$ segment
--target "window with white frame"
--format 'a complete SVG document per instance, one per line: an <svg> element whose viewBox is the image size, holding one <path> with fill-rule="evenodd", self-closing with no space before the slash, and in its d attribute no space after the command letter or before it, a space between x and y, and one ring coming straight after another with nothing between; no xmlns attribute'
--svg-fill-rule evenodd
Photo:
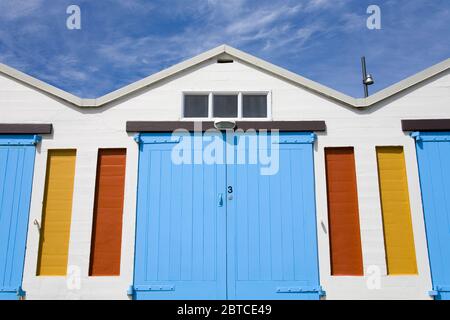
<svg viewBox="0 0 450 320"><path fill-rule="evenodd" d="M197 118L208 117L208 95L185 95L184 98L184 117L189 118Z"/></svg>
<svg viewBox="0 0 450 320"><path fill-rule="evenodd" d="M261 93L239 92L221 92L195 93L185 92L183 95L183 118L207 118L211 119L216 118L239 119L254 118L268 119L270 115L270 93L266 92Z"/></svg>

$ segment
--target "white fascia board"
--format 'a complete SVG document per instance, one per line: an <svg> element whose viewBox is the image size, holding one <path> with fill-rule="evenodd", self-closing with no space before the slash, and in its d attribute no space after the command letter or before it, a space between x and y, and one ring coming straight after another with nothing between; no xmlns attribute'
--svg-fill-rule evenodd
<svg viewBox="0 0 450 320"><path fill-rule="evenodd" d="M215 57L223 53L225 48L222 44L221 46L220 46L208 51L168 68L154 74L148 77L143 79L121 88L115 91L105 95L97 99L97 106L101 106L111 102L124 96L142 89L176 74Z"/></svg>
<svg viewBox="0 0 450 320"><path fill-rule="evenodd" d="M445 71L450 68L450 58L439 63L400 82L378 92L366 98L354 98L335 90L270 63L227 45L221 45L152 75L96 99L83 99L57 88L17 70L0 63L0 72L19 81L29 85L41 91L45 92L79 107L89 108L98 107L111 103L121 98L190 68L225 53L242 61L314 92L318 94L343 104L357 108L364 108L375 104Z"/></svg>
<svg viewBox="0 0 450 320"><path fill-rule="evenodd" d="M365 99L358 99L358 107L369 107L394 95L410 88L447 70L450 68L450 58L447 59L428 68L414 75L403 80L380 91L372 95Z"/></svg>
<svg viewBox="0 0 450 320"><path fill-rule="evenodd" d="M226 53L252 65L285 79L319 94L348 105L353 105L356 103L356 99L323 85L292 72L251 55L229 46L224 45Z"/></svg>
<svg viewBox="0 0 450 320"><path fill-rule="evenodd" d="M47 83L26 74L18 70L8 66L0 63L0 73L5 74L5 75L25 84L56 97L75 105L80 106L83 99L80 98L63 90L57 88Z"/></svg>

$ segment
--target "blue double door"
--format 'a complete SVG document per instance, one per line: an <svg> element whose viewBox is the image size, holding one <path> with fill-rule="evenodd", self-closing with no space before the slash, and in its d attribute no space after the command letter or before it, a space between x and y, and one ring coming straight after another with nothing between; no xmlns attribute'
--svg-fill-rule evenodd
<svg viewBox="0 0 450 320"><path fill-rule="evenodd" d="M422 132L413 134L416 139L416 146L421 186L422 198L428 246L428 250L432 277L433 289L431 293L438 300L450 300L450 132Z"/></svg>
<svg viewBox="0 0 450 320"><path fill-rule="evenodd" d="M319 299L320 294L317 253L313 157L313 133L292 133L280 134L278 140L269 135L243 134L225 138L221 133L197 139L191 135L143 134L139 137L140 149L136 230L135 267L133 294L135 299Z"/></svg>
<svg viewBox="0 0 450 320"><path fill-rule="evenodd" d="M34 165L36 136L12 136L0 135L0 300L15 300L24 294L21 288L25 255L27 228L28 223Z"/></svg>

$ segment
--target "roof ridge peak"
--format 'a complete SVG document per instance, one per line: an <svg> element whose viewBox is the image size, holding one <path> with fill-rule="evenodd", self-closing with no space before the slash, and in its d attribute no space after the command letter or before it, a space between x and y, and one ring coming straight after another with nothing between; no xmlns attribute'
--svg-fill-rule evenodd
<svg viewBox="0 0 450 320"><path fill-rule="evenodd" d="M447 70L450 68L450 57L403 80L392 85L366 98L355 98L333 89L276 65L233 47L225 43L149 76L104 95L93 99L89 99L81 98L4 64L0 63L0 73L1 73L18 81L50 95L79 107L99 107L120 99L130 94L199 64L224 53L231 55L244 62L265 71L273 74L325 97L346 105L358 108L368 107L399 93Z"/></svg>

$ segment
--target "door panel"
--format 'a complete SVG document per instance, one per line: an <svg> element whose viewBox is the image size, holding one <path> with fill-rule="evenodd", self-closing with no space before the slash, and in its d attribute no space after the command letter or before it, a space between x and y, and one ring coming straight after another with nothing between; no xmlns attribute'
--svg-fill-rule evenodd
<svg viewBox="0 0 450 320"><path fill-rule="evenodd" d="M126 163L126 149L100 149L98 153L96 183L96 188L94 202L94 214L92 232L90 263L89 276L116 276L120 275L120 268L122 237L122 226Z"/></svg>
<svg viewBox="0 0 450 320"><path fill-rule="evenodd" d="M48 150L47 169L43 206L41 235L38 259L37 276L64 276L67 272L71 223L76 160L76 150Z"/></svg>
<svg viewBox="0 0 450 320"><path fill-rule="evenodd" d="M136 299L226 299L226 252L225 241L226 219L226 205L219 206L219 195L225 191L225 166L220 164L205 165L192 163L174 164L172 160L172 151L176 144L187 142L190 136L180 136L177 142L170 141L170 135L141 135L138 194L136 252L134 290ZM202 146L195 147L191 144L192 156L196 150L201 152Z"/></svg>
<svg viewBox="0 0 450 320"><path fill-rule="evenodd" d="M433 286L436 295L436 299L450 299L450 160L450 132L439 132L437 133L422 133L415 135L417 142L416 147L418 160L424 213Z"/></svg>
<svg viewBox="0 0 450 320"><path fill-rule="evenodd" d="M385 242L387 273L389 275L398 275L417 274L417 268L413 230L410 209L409 195L407 175L403 147L396 146L394 147L376 147L378 170L379 184Z"/></svg>
<svg viewBox="0 0 450 320"><path fill-rule="evenodd" d="M8 299L18 299L21 293L21 287L25 254L26 239L31 195L34 165L36 136L0 136L0 300Z"/></svg>
<svg viewBox="0 0 450 320"><path fill-rule="evenodd" d="M276 146L279 150L279 170L270 175L261 175L262 163L227 165L227 185L233 187L232 199L227 199L228 237L228 299L318 299L320 295L317 255L313 157L311 134L287 134L282 133ZM270 155L271 139L269 136L259 138L258 152ZM248 135L235 138L236 145L242 139L250 140ZM249 160L249 142L244 145ZM261 146L262 139L268 139ZM238 152L235 157L237 163Z"/></svg>
<svg viewBox="0 0 450 320"><path fill-rule="evenodd" d="M237 142L250 136L234 137L227 144L221 134L216 153L235 161L227 164L189 163L177 164L173 163L173 149L186 143L187 135L171 139L171 134L144 134L140 136L140 146L134 291L134 298L139 299L318 299L321 292L319 285L317 255L313 160L313 135L309 133L300 134L283 134L273 146L269 137L258 148L246 142L245 146ZM264 175L268 166L254 158L256 152L257 156L263 153L272 156L273 166L280 168L271 175ZM209 141L189 146L191 160L195 158L196 151L207 153ZM279 150L279 161L271 152ZM249 135L254 139L259 136Z"/></svg>
<svg viewBox="0 0 450 320"><path fill-rule="evenodd" d="M332 148L325 148L325 156L327 187L327 197L330 243L331 267L331 275L342 276L363 276L363 265L359 218L358 198L354 153L353 147L334 147Z"/></svg>

